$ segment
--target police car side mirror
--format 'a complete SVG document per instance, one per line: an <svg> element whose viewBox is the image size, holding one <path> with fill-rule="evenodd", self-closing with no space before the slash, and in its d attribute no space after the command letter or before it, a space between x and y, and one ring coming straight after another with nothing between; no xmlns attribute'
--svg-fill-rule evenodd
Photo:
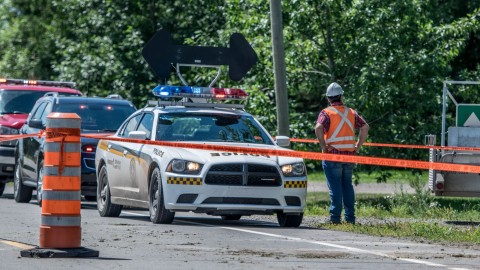
<svg viewBox="0 0 480 270"><path fill-rule="evenodd" d="M28 126L32 128L41 129L45 129L44 125L43 124L41 119L32 119L28 122Z"/></svg>
<svg viewBox="0 0 480 270"><path fill-rule="evenodd" d="M277 145L281 147L288 147L290 144L290 138L286 136L276 136L276 140L275 140Z"/></svg>
<svg viewBox="0 0 480 270"><path fill-rule="evenodd" d="M131 131L130 133L129 131L128 138L133 139L146 140L147 138L146 132L144 131Z"/></svg>

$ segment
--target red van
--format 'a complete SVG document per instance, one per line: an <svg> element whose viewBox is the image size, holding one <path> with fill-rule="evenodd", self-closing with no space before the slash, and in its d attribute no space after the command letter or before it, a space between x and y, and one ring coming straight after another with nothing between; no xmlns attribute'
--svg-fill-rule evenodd
<svg viewBox="0 0 480 270"><path fill-rule="evenodd" d="M24 124L31 110L38 99L49 92L56 92L62 95L77 96L82 96L81 92L74 88L76 83L70 82L47 81L35 80L11 79L0 78L0 136L5 135L12 135L19 134L19 130ZM7 182L13 181L13 177L15 162L14 155L16 140L0 141L0 196L2 195Z"/></svg>

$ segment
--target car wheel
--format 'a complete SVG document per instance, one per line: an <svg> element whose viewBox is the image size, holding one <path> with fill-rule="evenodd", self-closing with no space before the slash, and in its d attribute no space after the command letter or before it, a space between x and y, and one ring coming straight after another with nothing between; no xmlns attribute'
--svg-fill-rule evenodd
<svg viewBox="0 0 480 270"><path fill-rule="evenodd" d="M153 223L158 224L168 224L172 223L175 215L175 213L170 211L164 207L165 205L163 193L163 187L159 168L155 168L151 174L150 180L149 197L149 205L150 219Z"/></svg>
<svg viewBox="0 0 480 270"><path fill-rule="evenodd" d="M27 203L31 200L32 196L33 189L30 187L24 185L22 180L22 176L20 168L20 160L18 157L16 164L15 163L14 178L14 198L16 202L21 203Z"/></svg>
<svg viewBox="0 0 480 270"><path fill-rule="evenodd" d="M105 165L103 165L100 170L98 179L97 194L97 208L100 216L105 217L118 217L122 210L123 206L121 205L114 204L111 202L111 198L109 186L108 177L107 171Z"/></svg>
<svg viewBox="0 0 480 270"><path fill-rule="evenodd" d="M243 216L241 215L221 215L221 219L224 220L235 221L233 220L237 221L235 220L241 220L239 219Z"/></svg>
<svg viewBox="0 0 480 270"><path fill-rule="evenodd" d="M37 181L37 185L36 194L37 202L40 207L42 206L43 188L44 170L44 162L45 161L41 160L38 168Z"/></svg>
<svg viewBox="0 0 480 270"><path fill-rule="evenodd" d="M97 201L97 197L95 196L89 195L85 195L84 197L86 201L88 201L92 202Z"/></svg>
<svg viewBox="0 0 480 270"><path fill-rule="evenodd" d="M6 183L0 183L0 196L2 196L6 185Z"/></svg>
<svg viewBox="0 0 480 270"><path fill-rule="evenodd" d="M303 213L295 215L291 215L280 212L277 213L277 218L278 222L281 227L299 227L302 222L303 217Z"/></svg>

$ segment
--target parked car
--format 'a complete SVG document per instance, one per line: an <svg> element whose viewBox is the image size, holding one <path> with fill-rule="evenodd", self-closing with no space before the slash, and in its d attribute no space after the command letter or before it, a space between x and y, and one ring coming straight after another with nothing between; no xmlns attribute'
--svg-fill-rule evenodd
<svg viewBox="0 0 480 270"><path fill-rule="evenodd" d="M114 138L126 138L156 141L182 141L208 146L212 145L280 150L289 144L289 137L277 136L275 141L260 123L251 115L235 104L180 102L176 104L170 102L143 108L128 118L115 135L107 137L99 141L96 156L97 179L98 183L97 207L101 216L119 216L124 205L150 209L150 220L154 223L171 223L176 212L189 211L221 216L225 220L237 220L244 216L259 214L276 214L280 226L289 227L298 227L302 221L306 198L307 177L305 164L301 158L209 150L116 141ZM161 97L166 97L170 92L160 90ZM217 89L217 95L223 98L227 94L218 92L224 89ZM237 95L247 96L242 92Z"/></svg>
<svg viewBox="0 0 480 270"><path fill-rule="evenodd" d="M66 95L80 96L83 94L78 90L74 88L76 83L70 82L47 81L35 80L11 79L0 78L0 135L12 135L19 134L19 130L25 123L29 113L37 100L48 92L57 92ZM7 182L13 181L14 168L15 162L14 156L16 140L4 141L0 143L0 196L2 195Z"/></svg>
<svg viewBox="0 0 480 270"><path fill-rule="evenodd" d="M125 119L135 112L136 108L130 101L116 98L78 97L67 97L52 93L38 100L32 110L28 117L27 122L20 131L21 134L34 134L45 128L47 116L53 112L76 113L81 117L81 133L114 133ZM14 196L16 202L29 202L32 197L32 190L37 190L37 200L40 206L42 201L44 144L45 138L35 136L29 138L19 139L17 144L15 153ZM96 196L95 154L98 140L89 138L81 137L81 193L87 201L96 201Z"/></svg>

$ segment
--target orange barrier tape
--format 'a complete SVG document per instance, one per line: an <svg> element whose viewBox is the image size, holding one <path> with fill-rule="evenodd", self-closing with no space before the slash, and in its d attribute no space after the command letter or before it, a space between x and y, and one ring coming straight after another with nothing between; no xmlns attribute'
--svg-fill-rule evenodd
<svg viewBox="0 0 480 270"><path fill-rule="evenodd" d="M441 171L463 172L468 173L480 173L480 166L475 165L448 163L420 161L401 159L384 158L376 157L355 156L332 154L313 152L286 150L277 150L257 148L249 148L230 146L215 145L203 143L192 143L142 140L119 138L109 137L105 134L96 135L88 134L79 134L79 136L88 138L144 144L196 149L218 151L277 156L295 157L314 160L325 160L332 161L384 166L404 168L423 169L427 170L431 169ZM405 148L434 149L451 150L480 151L480 148L456 147L427 146L371 143L365 143L365 145L370 146L396 147ZM298 139L292 138L291 142L296 142L319 143L314 139ZM25 137L41 136L46 133L42 132L35 134L26 135ZM25 136L23 135L15 136L11 134L10 139L16 139ZM65 134L51 133L50 136L56 136L63 137Z"/></svg>
<svg viewBox="0 0 480 270"><path fill-rule="evenodd" d="M442 171L449 171L473 173L480 173L480 166L472 165L447 163L433 162L386 158L344 155L288 150L277 150L258 148L250 148L212 144L200 143L168 142L164 141L153 141L130 139L110 137L105 139L105 140L156 145L185 148L189 148L206 150L254 154L263 155L279 156L296 157L305 159L334 161L364 164L405 168L424 169L430 169ZM84 137L95 138L94 136L89 135Z"/></svg>
<svg viewBox="0 0 480 270"><path fill-rule="evenodd" d="M402 148L419 149L433 149L442 150L473 151L480 151L480 148L472 147L464 147L442 146L433 146L421 145L399 144L375 143L364 143L363 145L367 146L380 147ZM318 139L303 139L291 138L290 140L291 142L310 143L318 143Z"/></svg>
<svg viewBox="0 0 480 270"><path fill-rule="evenodd" d="M0 141L7 141L19 139L23 138L36 137L40 134L25 134L23 135L1 135L0 137Z"/></svg>

